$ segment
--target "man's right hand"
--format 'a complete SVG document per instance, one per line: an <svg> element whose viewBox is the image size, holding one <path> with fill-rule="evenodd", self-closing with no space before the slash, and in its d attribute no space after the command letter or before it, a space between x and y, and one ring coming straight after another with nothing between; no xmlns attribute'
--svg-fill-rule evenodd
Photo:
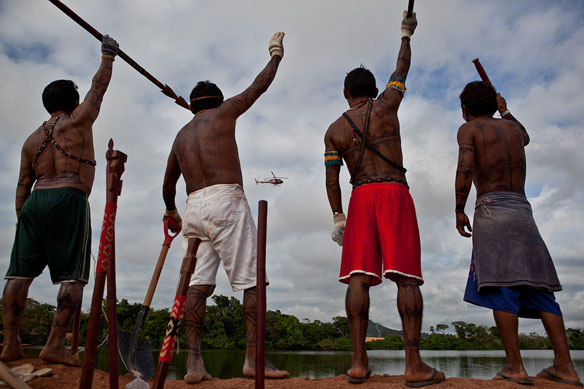
<svg viewBox="0 0 584 389"><path fill-rule="evenodd" d="M167 217L171 218L178 225L179 229L180 230L176 230L172 225L173 224L169 224L169 228L171 232L175 233L181 230L182 230L182 220L176 208L175 209L170 211L166 210L164 214L163 219Z"/></svg>
<svg viewBox="0 0 584 389"><path fill-rule="evenodd" d="M469 220L467 216L464 212L456 212L456 227L459 233L464 237L471 237L472 228ZM467 227L469 232L466 232L465 227Z"/></svg>
<svg viewBox="0 0 584 389"><path fill-rule="evenodd" d="M101 49L103 57L104 56L110 58L113 60L117 54L118 53L119 45L116 40L112 38L108 35L107 34L103 36L102 41Z"/></svg>
<svg viewBox="0 0 584 389"><path fill-rule="evenodd" d="M346 222L346 218L344 214L340 213L333 216L334 228L332 235L332 240L340 246L344 245L343 244L344 233Z"/></svg>
<svg viewBox="0 0 584 389"><path fill-rule="evenodd" d="M283 58L284 53L283 40L285 33L283 32L278 32L274 34L269 43L269 52L271 57L277 55Z"/></svg>
<svg viewBox="0 0 584 389"><path fill-rule="evenodd" d="M402 37L406 37L410 38L413 35L417 25L416 13L414 12L413 12L411 17L407 18L407 12L405 9L403 12L403 17L401 25L401 29Z"/></svg>

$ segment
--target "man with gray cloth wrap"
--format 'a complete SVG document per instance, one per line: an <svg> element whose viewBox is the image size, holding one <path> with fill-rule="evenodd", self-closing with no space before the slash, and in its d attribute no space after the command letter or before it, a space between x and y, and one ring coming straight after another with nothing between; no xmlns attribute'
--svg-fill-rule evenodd
<svg viewBox="0 0 584 389"><path fill-rule="evenodd" d="M540 318L551 341L554 351L554 364L540 372L537 377L575 385L582 386L571 360L560 305L555 301L554 292L562 289L551 257L534 221L530 204L525 196L526 160L524 148L530 140L525 128L510 114L505 101L492 86L481 81L475 81L466 85L460 96L463 118L467 121L458 130L459 155L456 176L456 228L463 237L470 237L473 230L473 257L464 298L467 302L492 309L499 334L505 350L507 363L495 378L508 380L522 384L533 384L524 368L520 354L518 338L518 317ZM464 210L473 181L477 191L473 229ZM498 110L503 119L496 119L491 116Z"/></svg>

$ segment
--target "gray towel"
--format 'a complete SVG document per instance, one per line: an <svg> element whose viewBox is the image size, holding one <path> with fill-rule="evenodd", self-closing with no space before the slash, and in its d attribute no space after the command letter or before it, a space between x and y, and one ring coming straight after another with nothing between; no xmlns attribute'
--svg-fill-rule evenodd
<svg viewBox="0 0 584 389"><path fill-rule="evenodd" d="M478 288L491 286L498 287L508 287L524 285L552 292L562 290L552 259L534 221L531 206L523 194L512 192L489 192L477 198L473 223L473 248L476 265L476 273Z"/></svg>

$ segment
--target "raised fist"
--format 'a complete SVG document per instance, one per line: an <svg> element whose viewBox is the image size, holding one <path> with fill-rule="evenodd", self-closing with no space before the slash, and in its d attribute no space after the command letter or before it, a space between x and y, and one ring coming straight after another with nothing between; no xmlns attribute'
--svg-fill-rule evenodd
<svg viewBox="0 0 584 389"><path fill-rule="evenodd" d="M411 37L414 33L415 29L417 25L416 13L414 12L413 12L411 17L407 18L407 11L403 10L403 17L401 25L401 29L402 37Z"/></svg>
<svg viewBox="0 0 584 389"><path fill-rule="evenodd" d="M283 58L284 53L283 40L285 33L283 32L278 32L274 34L269 43L269 52L271 57L277 55Z"/></svg>
<svg viewBox="0 0 584 389"><path fill-rule="evenodd" d="M106 34L102 39L102 45L101 47L102 55L110 58L114 59L117 54L119 46L119 45L116 40L112 38L108 35Z"/></svg>

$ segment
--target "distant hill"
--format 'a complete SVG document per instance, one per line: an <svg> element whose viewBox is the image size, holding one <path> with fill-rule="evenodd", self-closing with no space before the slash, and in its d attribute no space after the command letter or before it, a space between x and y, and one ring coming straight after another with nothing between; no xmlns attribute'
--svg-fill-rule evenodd
<svg viewBox="0 0 584 389"><path fill-rule="evenodd" d="M388 328L382 325L369 320L367 333L366 337L382 337L384 338L390 335L395 334L402 335L402 331L400 330L396 330Z"/></svg>

